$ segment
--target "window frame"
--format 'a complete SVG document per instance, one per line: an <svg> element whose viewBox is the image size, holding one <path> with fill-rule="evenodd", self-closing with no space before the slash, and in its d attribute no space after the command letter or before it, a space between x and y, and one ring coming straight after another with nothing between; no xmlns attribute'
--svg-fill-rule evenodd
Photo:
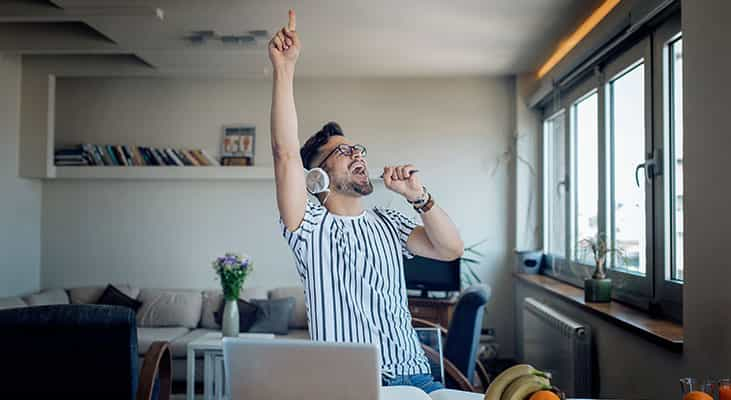
<svg viewBox="0 0 731 400"><path fill-rule="evenodd" d="M647 36L604 65L602 69L602 91L601 96L603 102L603 123L600 129L601 143L604 147L603 158L600 153L600 162L604 170L600 177L599 209L604 215L600 217L600 226L611 245L614 234L615 222L611 203L615 194L614 162L613 110L611 106L612 84L641 63L644 65L644 89L645 159L649 158L647 152L653 149L652 130L652 52L651 39ZM645 276L626 271L608 268L608 275L615 282L622 282L622 286L614 285L612 298L646 309L649 307L652 296L652 282L655 262L651 246L645 247L646 266ZM653 184L646 181L645 190L645 243L657 243L654 239Z"/></svg>
<svg viewBox="0 0 731 400"><path fill-rule="evenodd" d="M666 226L670 222L669 215L670 197L669 182L673 177L669 176L671 171L667 163L672 162L669 156L673 145L669 140L672 127L671 114L673 108L670 104L672 100L670 88L669 44L682 37L681 15L674 15L657 28L654 33L653 58L658 61L654 66L653 90L656 95L653 102L653 113L656 129L654 133L654 139L662 149L663 159L662 173L655 179L655 190L663 194L656 197L655 209L659 211L655 222L658 230L665 235L662 244L655 243L654 251L661 267L655 269L654 279L655 287L653 302L662 313L682 322L683 282L670 280L669 268L673 258L670 254L672 248L669 236L673 234Z"/></svg>
<svg viewBox="0 0 731 400"><path fill-rule="evenodd" d="M574 217L576 204L575 185L576 174L574 105L595 91L598 95L598 150L599 164L597 169L599 186L598 223L600 231L608 235L613 232L611 203L613 196L612 163L614 159L612 138L610 88L612 82L635 66L640 59L644 62L645 159L656 156L659 160L651 181L645 183L646 247L646 269L644 277L627 271L608 269L608 274L615 282L622 281L621 287L615 285L612 298L648 311L652 314L682 322L682 282L669 280L672 247L668 235L674 234L664 228L671 223L668 207L671 203L669 187L669 168L671 116L672 111L670 91L669 44L682 36L679 10L648 31L638 33L631 42L625 43L611 55L597 64L593 75L589 74L569 88L555 89L551 100L543 107L543 192L556 189L547 187L546 167L548 159L545 122L563 114L566 166L565 188L567 192L565 216L565 258L547 252L545 274L582 288L583 279L593 271L593 266L573 261L576 243ZM544 201L544 228L548 221L546 215L549 202ZM544 229L544 244L548 243L549 229Z"/></svg>

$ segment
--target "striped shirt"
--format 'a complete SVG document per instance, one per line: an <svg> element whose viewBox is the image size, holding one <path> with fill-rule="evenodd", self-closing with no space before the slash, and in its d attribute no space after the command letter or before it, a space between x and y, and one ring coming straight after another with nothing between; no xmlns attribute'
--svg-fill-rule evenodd
<svg viewBox="0 0 731 400"><path fill-rule="evenodd" d="M378 345L380 351L382 372L387 375L430 374L430 367L421 347L416 332L411 325L411 317L408 307L403 268L403 256L414 257L406 248L406 241L417 223L397 211L381 208L370 209L357 216L341 216L332 214L324 207L308 200L303 221L294 232L290 232L280 218L283 234L294 254L297 270L305 288L305 299L311 339L320 341L367 343Z"/></svg>

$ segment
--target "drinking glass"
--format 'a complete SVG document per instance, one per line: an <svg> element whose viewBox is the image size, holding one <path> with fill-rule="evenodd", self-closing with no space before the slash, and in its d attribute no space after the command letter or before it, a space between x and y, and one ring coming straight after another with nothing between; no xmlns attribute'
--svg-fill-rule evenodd
<svg viewBox="0 0 731 400"><path fill-rule="evenodd" d="M682 378L680 381L683 400L713 400L716 384L714 381L708 379L686 378Z"/></svg>
<svg viewBox="0 0 731 400"><path fill-rule="evenodd" d="M719 400L731 400L731 378L725 378L718 381L718 389L719 397L718 395Z"/></svg>

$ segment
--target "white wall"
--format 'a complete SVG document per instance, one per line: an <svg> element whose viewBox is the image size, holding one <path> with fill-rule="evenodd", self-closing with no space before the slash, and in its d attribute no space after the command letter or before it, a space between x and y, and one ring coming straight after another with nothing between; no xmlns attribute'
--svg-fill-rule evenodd
<svg viewBox="0 0 731 400"><path fill-rule="evenodd" d="M728 42L731 32L728 19L731 14L731 2L723 0L707 0L701 2L689 1L683 2L684 64L684 189L685 267L684 314L687 358L690 373L697 376L731 376L731 319L727 317L731 305L731 292L728 287L729 263L727 257L729 232L731 232L731 190L728 177L731 143L729 132L729 106L731 55L721 44Z"/></svg>
<svg viewBox="0 0 731 400"><path fill-rule="evenodd" d="M18 154L20 131L20 121L22 66L20 58L0 54L0 297L24 294L38 290L40 286L40 254L41 198L42 188L40 182L18 178Z"/></svg>
<svg viewBox="0 0 731 400"><path fill-rule="evenodd" d="M458 225L467 245L488 238L480 274L493 288L493 298L488 309L488 326L495 327L505 355L513 354L513 298L510 271L513 244L511 208L514 193L508 188L514 174L512 165L496 161L508 149L514 106L514 80L509 78L462 78L458 79L383 79L297 80L295 86L302 141L330 120L338 120L352 140L368 145L370 165L376 169L386 163L414 163L422 171L424 182ZM43 255L42 285L46 287L125 282L140 286L211 287L216 285L207 262L228 249L252 254L257 267L248 284L267 287L298 283L290 253L278 233L273 182L185 182L49 181L44 186ZM221 125L240 122L257 124L256 164L271 165L269 130L270 81L127 78L58 78L56 143L116 143L200 147L218 153ZM378 185L371 202L404 208L404 203Z"/></svg>

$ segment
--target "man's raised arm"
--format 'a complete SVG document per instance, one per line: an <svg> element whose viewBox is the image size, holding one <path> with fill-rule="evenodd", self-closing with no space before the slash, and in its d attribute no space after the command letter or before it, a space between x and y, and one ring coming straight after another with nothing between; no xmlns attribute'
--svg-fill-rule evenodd
<svg viewBox="0 0 731 400"><path fill-rule="evenodd" d="M301 47L300 40L296 31L296 17L294 11L290 9L288 26L284 27L275 34L269 44L269 55L273 68L273 85L271 115L271 138L278 206L281 217L288 230L293 231L301 224L304 216L306 200L305 182L299 148L297 117L295 105L293 85L295 66Z"/></svg>

